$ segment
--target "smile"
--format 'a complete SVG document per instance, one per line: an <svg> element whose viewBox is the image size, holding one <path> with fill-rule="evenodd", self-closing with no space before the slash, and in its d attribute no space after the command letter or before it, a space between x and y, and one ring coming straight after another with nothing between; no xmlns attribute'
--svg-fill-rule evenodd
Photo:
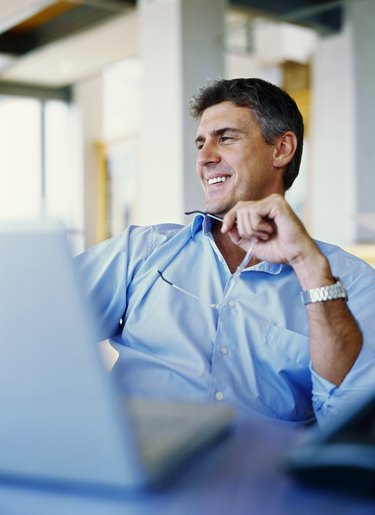
<svg viewBox="0 0 375 515"><path fill-rule="evenodd" d="M223 177L218 177L212 178L208 180L208 185L210 185L215 184L220 182L224 182L226 181L228 177L226 176L221 176Z"/></svg>

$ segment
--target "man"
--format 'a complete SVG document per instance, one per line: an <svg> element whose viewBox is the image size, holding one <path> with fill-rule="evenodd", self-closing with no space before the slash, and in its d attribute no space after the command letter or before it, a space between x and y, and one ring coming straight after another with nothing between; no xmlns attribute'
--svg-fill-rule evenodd
<svg viewBox="0 0 375 515"><path fill-rule="evenodd" d="M283 197L297 175L302 152L303 122L295 103L284 91L260 79L236 79L213 82L192 100L192 113L199 121L196 140L198 152L196 170L205 194L207 215L197 215L190 226L168 224L146 227L130 227L120 236L97 246L77 258L87 280L90 298L94 301L103 339L108 338L120 354L112 371L127 394L210 402L228 402L243 410L256 411L270 417L303 422L316 418L321 422L343 411L374 385L375 357L375 272L363 262L334 246L314 241ZM244 256L250 259L239 278L236 271Z"/></svg>

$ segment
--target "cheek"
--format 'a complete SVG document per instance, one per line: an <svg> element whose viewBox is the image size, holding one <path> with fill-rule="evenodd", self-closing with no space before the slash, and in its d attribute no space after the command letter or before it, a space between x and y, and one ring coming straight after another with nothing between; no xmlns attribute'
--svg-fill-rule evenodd
<svg viewBox="0 0 375 515"><path fill-rule="evenodd" d="M195 169L196 175L201 183L204 184L203 173L203 171L201 167L197 164L196 165Z"/></svg>

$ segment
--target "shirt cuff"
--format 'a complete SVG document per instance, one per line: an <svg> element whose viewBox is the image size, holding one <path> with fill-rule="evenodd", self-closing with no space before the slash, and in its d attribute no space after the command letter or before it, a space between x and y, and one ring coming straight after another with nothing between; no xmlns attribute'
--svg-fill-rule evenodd
<svg viewBox="0 0 375 515"><path fill-rule="evenodd" d="M375 353L374 349L364 343L360 352L353 366L346 376L341 384L337 386L321 376L315 371L310 362L310 367L312 382L312 400L313 406L317 420L320 425L324 425L338 416L343 415L350 410L367 395L374 387Z"/></svg>

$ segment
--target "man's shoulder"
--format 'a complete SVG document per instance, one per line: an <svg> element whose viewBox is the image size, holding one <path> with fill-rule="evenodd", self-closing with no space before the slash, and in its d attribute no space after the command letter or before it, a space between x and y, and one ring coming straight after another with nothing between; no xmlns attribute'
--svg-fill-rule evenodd
<svg viewBox="0 0 375 515"><path fill-rule="evenodd" d="M173 223L161 223L159 224L151 225L147 226L149 230L150 230L154 233L164 235L168 235L172 236L178 232L189 227L181 224Z"/></svg>
<svg viewBox="0 0 375 515"><path fill-rule="evenodd" d="M105 242L118 241L132 239L158 239L162 240L168 239L172 237L176 234L185 229L187 226L175 223L159 223L161 224L147 225L138 225L134 224L130 225L122 232L110 238Z"/></svg>
<svg viewBox="0 0 375 515"><path fill-rule="evenodd" d="M169 240L174 236L184 230L185 226L173 223L164 223L153 225L130 225L121 233L103 241L91 247L84 252L77 256L78 261L83 259L101 257L106 257L111 259L115 256L127 253L135 254L143 258L151 253L153 249L157 248L165 242Z"/></svg>
<svg viewBox="0 0 375 515"><path fill-rule="evenodd" d="M187 229L188 227L181 224L173 223L162 223L158 224L139 226L134 225L129 227L128 230L132 238L148 238L156 243L162 243L169 240L182 231Z"/></svg>
<svg viewBox="0 0 375 515"><path fill-rule="evenodd" d="M345 278L350 283L356 283L364 281L366 284L368 280L373 284L375 284L375 270L366 261L336 245L316 240L315 241L321 251L327 258L330 264L333 274L339 276L343 279Z"/></svg>
<svg viewBox="0 0 375 515"><path fill-rule="evenodd" d="M367 263L357 256L344 249L340 246L335 244L324 242L319 240L315 240L315 242L318 246L321 251L326 257L330 259L334 258L341 259L346 262L353 262L353 264L362 265L362 264L366 267L372 268Z"/></svg>
<svg viewBox="0 0 375 515"><path fill-rule="evenodd" d="M186 242L191 236L191 228L192 227L174 223L160 223L160 224L141 226L130 226L127 230L127 244L127 248L131 255L135 253L146 258L150 256L155 250L164 248L166 244L175 241L177 246L180 240L186 243Z"/></svg>

